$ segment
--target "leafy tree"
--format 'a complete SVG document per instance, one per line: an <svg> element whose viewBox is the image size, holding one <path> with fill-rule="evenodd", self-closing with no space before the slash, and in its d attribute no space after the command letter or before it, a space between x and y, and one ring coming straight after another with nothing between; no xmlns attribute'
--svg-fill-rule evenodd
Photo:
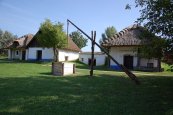
<svg viewBox="0 0 173 115"><path fill-rule="evenodd" d="M87 44L88 40L82 36L82 35L79 31L75 31L73 32L69 35L72 39L73 41L80 49L86 46L87 46Z"/></svg>
<svg viewBox="0 0 173 115"><path fill-rule="evenodd" d="M3 32L0 28L0 50L3 46Z"/></svg>
<svg viewBox="0 0 173 115"><path fill-rule="evenodd" d="M102 33L102 37L99 42L100 44L105 40L108 38L114 37L112 36L114 35L118 32L117 31L114 26L110 26L112 27L108 27L106 28L104 33Z"/></svg>
<svg viewBox="0 0 173 115"><path fill-rule="evenodd" d="M104 48L109 54L109 48L105 47L102 46L102 43L108 38L110 38L114 36L117 32L117 31L114 26L111 26L106 28L104 33L102 33L102 37L99 41L101 47ZM108 66L110 65L110 61L109 56L106 60L105 65L109 65Z"/></svg>
<svg viewBox="0 0 173 115"><path fill-rule="evenodd" d="M147 46L142 50L145 50L146 55L150 55L151 56L156 54L151 50L153 49L157 53L159 53L158 50L158 48L162 49L164 46L164 53L167 52L173 51L173 45L171 41L173 40L173 2L172 0L135 0L135 7L139 7L141 8L140 12L141 14L139 18L138 18L136 22L140 24L142 24L152 33L161 37L162 38L166 39L165 40L157 38L152 40L151 44L155 46L153 48ZM126 9L131 9L131 5L127 4ZM158 56L161 54L157 54L156 58L157 57L159 58L162 56ZM152 49L149 50L151 51L145 49L147 49L147 47ZM165 41L165 44L163 44L163 41ZM155 44L156 45L158 46L156 48ZM150 54L148 53L151 52ZM158 42L160 43L157 43Z"/></svg>
<svg viewBox="0 0 173 115"><path fill-rule="evenodd" d="M142 41L142 43L143 45L139 47L139 56L145 58L149 59L153 58L157 58L158 60L158 68L161 69L161 59L163 56L164 52L167 48L168 45L167 42L168 44L167 40L161 38L157 36L156 36L148 31L146 30L144 31L143 31L140 37L140 38Z"/></svg>
<svg viewBox="0 0 173 115"><path fill-rule="evenodd" d="M171 38L173 39L173 1L171 0L135 0L136 5L134 6L139 7L141 7L140 13L141 13L140 17L137 20L138 23L143 23L144 25L149 31L162 37ZM126 7L126 9L130 9L131 8L129 4Z"/></svg>
<svg viewBox="0 0 173 115"><path fill-rule="evenodd" d="M3 32L0 28L0 37L2 37L3 33Z"/></svg>
<svg viewBox="0 0 173 115"><path fill-rule="evenodd" d="M0 28L0 49L3 48L7 47L10 43L11 42L18 37L14 35L10 32L6 31L3 32Z"/></svg>
<svg viewBox="0 0 173 115"><path fill-rule="evenodd" d="M0 28L0 53L3 54L7 54L7 52L2 48L6 48L14 39L17 39L17 36L12 34L13 33L6 31L2 31Z"/></svg>
<svg viewBox="0 0 173 115"><path fill-rule="evenodd" d="M164 52L163 61L169 64L171 64L171 60L173 60L173 39L166 39L166 49L165 47ZM173 64L173 63L172 62L172 64Z"/></svg>
<svg viewBox="0 0 173 115"><path fill-rule="evenodd" d="M54 55L54 60L55 62L59 62L59 57L58 59L59 52L59 48L65 48L67 43L67 37L63 29L63 24L59 22L54 24L48 19L46 19L45 22L42 23L39 29L39 31L37 35L37 40L38 38L39 44L40 42L42 46L46 47L51 48L53 47Z"/></svg>
<svg viewBox="0 0 173 115"><path fill-rule="evenodd" d="M107 38L109 38L113 37L113 34L114 36L117 32L117 31L114 26L110 26L112 27L108 27L106 28L104 33L102 33L102 37L99 41L99 42L102 48L102 44ZM109 48L107 48L103 47L105 50L109 52Z"/></svg>

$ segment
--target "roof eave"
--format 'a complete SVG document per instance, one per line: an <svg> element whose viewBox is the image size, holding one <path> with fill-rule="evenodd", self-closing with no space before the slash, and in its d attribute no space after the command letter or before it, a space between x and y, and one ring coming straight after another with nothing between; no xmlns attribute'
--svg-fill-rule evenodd
<svg viewBox="0 0 173 115"><path fill-rule="evenodd" d="M132 47L137 46L135 47L142 46L140 44L138 45L105 45L102 47Z"/></svg>

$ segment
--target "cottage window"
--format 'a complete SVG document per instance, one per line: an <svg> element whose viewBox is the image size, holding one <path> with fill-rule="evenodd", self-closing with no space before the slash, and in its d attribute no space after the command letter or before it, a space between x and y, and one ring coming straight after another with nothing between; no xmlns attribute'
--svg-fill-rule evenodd
<svg viewBox="0 0 173 115"><path fill-rule="evenodd" d="M17 49L15 53L18 57L19 54L19 51Z"/></svg>

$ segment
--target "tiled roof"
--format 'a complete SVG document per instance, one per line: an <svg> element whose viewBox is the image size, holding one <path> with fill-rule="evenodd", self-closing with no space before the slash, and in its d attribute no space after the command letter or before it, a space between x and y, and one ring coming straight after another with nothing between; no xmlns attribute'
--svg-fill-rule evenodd
<svg viewBox="0 0 173 115"><path fill-rule="evenodd" d="M144 31L144 28L136 24L131 26L130 26L124 29L116 34L111 38L108 38L101 44L105 47L118 46L136 46L141 45L140 35L142 31L143 29Z"/></svg>

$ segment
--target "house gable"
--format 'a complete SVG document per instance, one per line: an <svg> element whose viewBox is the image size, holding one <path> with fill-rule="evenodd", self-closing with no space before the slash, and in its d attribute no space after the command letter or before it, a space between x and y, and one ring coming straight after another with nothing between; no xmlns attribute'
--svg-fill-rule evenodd
<svg viewBox="0 0 173 115"><path fill-rule="evenodd" d="M71 38L68 38L68 43L66 48L62 48L63 50L67 50L77 52L81 52L81 49L75 44ZM30 42L29 44L28 42L27 48L32 47L43 47L39 42L37 38L37 36L38 32L37 32Z"/></svg>
<svg viewBox="0 0 173 115"><path fill-rule="evenodd" d="M42 47L38 41L35 36L33 38L27 46L27 48L30 47Z"/></svg>

